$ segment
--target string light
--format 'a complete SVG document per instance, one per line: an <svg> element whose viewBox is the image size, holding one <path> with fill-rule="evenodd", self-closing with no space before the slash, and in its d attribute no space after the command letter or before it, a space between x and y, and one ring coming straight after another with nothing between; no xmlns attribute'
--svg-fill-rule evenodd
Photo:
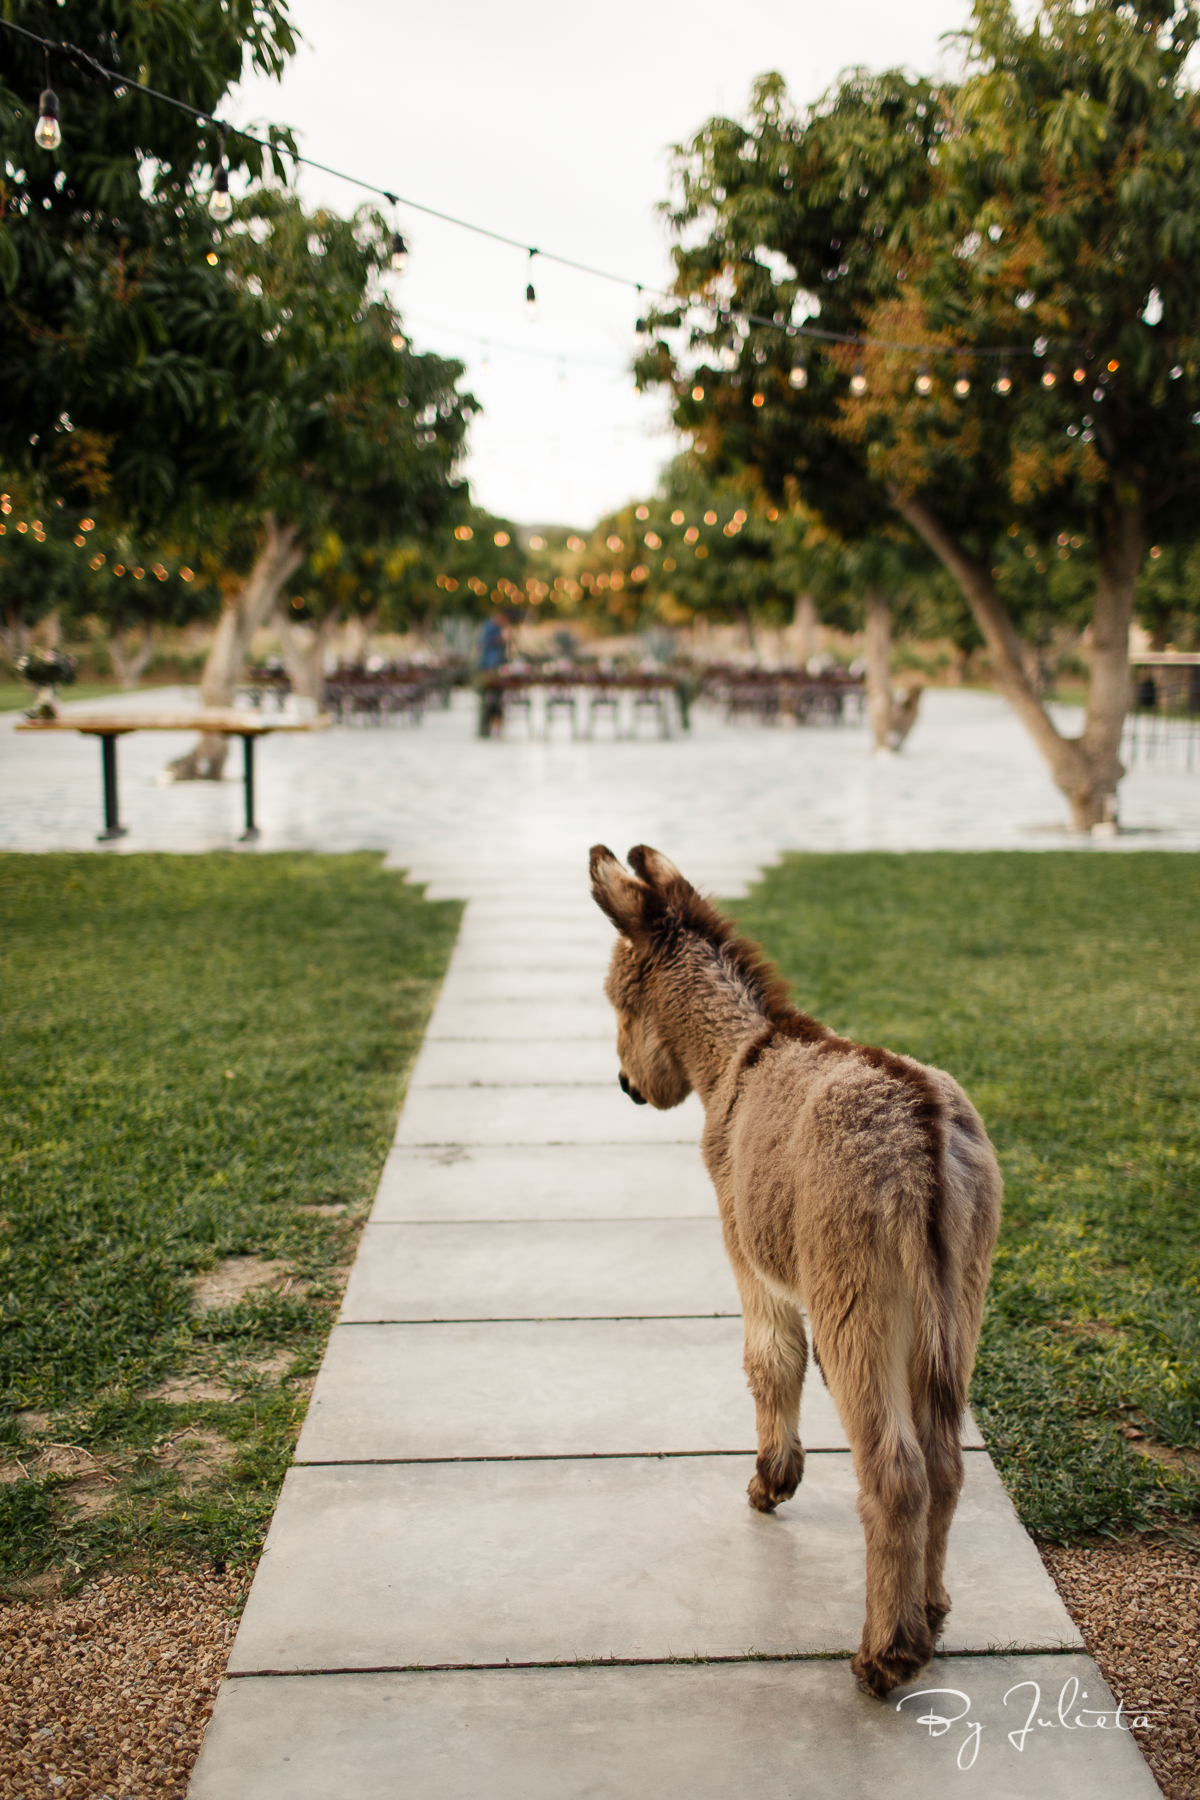
<svg viewBox="0 0 1200 1800"><path fill-rule="evenodd" d="M390 265L393 272L402 273L407 263L408 252L407 243L398 230L393 232L391 242Z"/></svg>
<svg viewBox="0 0 1200 1800"><path fill-rule="evenodd" d="M1013 384L1007 365L1002 365L998 378L994 385L995 391L1002 396L1006 396L1010 393Z"/></svg>
<svg viewBox="0 0 1200 1800"><path fill-rule="evenodd" d="M59 121L59 104L57 96L50 86L49 67L49 48L45 49L46 86L39 99L38 116L34 134L36 144L45 151L55 151L61 145L61 131Z"/></svg>
<svg viewBox="0 0 1200 1800"><path fill-rule="evenodd" d="M862 396L867 390L867 379L861 359L856 364L850 382L850 390L856 396Z"/></svg>
<svg viewBox="0 0 1200 1800"><path fill-rule="evenodd" d="M1041 377L1041 384L1047 390L1052 389L1056 386L1058 377L1055 368L1051 365L1044 370Z"/></svg>
<svg viewBox="0 0 1200 1800"><path fill-rule="evenodd" d="M958 372L954 384L954 392L960 398L964 398L969 394L971 385L966 363L962 358L958 364Z"/></svg>
<svg viewBox="0 0 1200 1800"><path fill-rule="evenodd" d="M925 358L922 362L916 379L915 386L917 393L923 396L929 395L933 385L928 358Z"/></svg>
<svg viewBox="0 0 1200 1800"><path fill-rule="evenodd" d="M802 390L806 388L808 381L807 355L802 351L797 351L789 376L790 385L797 390Z"/></svg>
<svg viewBox="0 0 1200 1800"><path fill-rule="evenodd" d="M232 215L233 207L232 201L228 188L228 173L223 163L216 171L208 205L208 210L211 217L218 224L227 222Z"/></svg>
<svg viewBox="0 0 1200 1800"><path fill-rule="evenodd" d="M540 251L506 235L410 199L404 199L372 182L294 152L288 152L294 164L343 180L362 190L512 248L526 250L530 258L541 253L557 264L597 278L653 294L677 306L681 296L650 288L621 275L550 252ZM63 54L98 79L109 82L117 96L127 91L129 76L106 65L76 45L47 38L8 19L0 18L0 26L49 52ZM861 334L829 331L814 325L787 326L788 334L830 343L879 348L891 354L928 356L931 351L943 352L946 347L894 342ZM61 141L57 98L48 87L42 95L35 138L43 148L57 148ZM199 124L218 126L224 135L230 128L202 109L140 82L137 89L142 98L156 100L188 115ZM744 337L752 326L779 329L781 314L769 318L724 307L719 310L722 323L734 323ZM1029 345L989 346L972 346L973 356L1009 357L1045 353ZM275 154L277 143L249 131L238 131L239 138ZM223 187L217 170L209 209L228 203L227 182ZM531 280L525 289L530 319L536 317L536 294ZM866 379L860 365L851 381L852 392L866 392ZM964 375L955 382L955 392L964 398L971 385ZM996 390L1007 393L1013 384L1004 369ZM1088 371L1081 367L1074 369L1075 381L1086 381ZM807 384L792 373L791 384L799 389ZM392 257L396 255L397 232L392 235ZM210 252L207 260L214 265L218 257ZM862 386L855 387L855 378L861 376Z"/></svg>
<svg viewBox="0 0 1200 1800"><path fill-rule="evenodd" d="M232 215L233 205L228 186L228 172L225 157L225 148L228 128L222 124L220 128L221 138L221 148L208 205L209 216L219 225L228 221Z"/></svg>
<svg viewBox="0 0 1200 1800"><path fill-rule="evenodd" d="M53 90L48 88L41 93L39 101L39 114L34 133L35 141L44 151L53 151L60 147L61 141L61 130L59 120L59 101Z"/></svg>

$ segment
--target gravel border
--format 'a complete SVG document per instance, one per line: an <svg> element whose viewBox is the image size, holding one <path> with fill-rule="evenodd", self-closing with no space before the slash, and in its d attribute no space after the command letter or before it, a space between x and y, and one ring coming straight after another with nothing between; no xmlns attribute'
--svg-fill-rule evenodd
<svg viewBox="0 0 1200 1800"><path fill-rule="evenodd" d="M178 1570L103 1575L70 1598L16 1600L0 1607L0 1800L56 1795L65 1800L183 1800L229 1654L254 1570L243 1566L233 1573L199 1574ZM1040 1554L1113 1692L1131 1708L1153 1708L1153 1729L1134 1732L1167 1800L1200 1800L1200 1550L1153 1538L1065 1549L1041 1544Z"/></svg>
<svg viewBox="0 0 1200 1800"><path fill-rule="evenodd" d="M1039 1544L1042 1559L1112 1691L1128 1708L1152 1709L1152 1729L1133 1732L1167 1800L1200 1800L1200 1549L1157 1538L1135 1538L1124 1541L1067 1548Z"/></svg>
<svg viewBox="0 0 1200 1800"><path fill-rule="evenodd" d="M179 1570L102 1576L68 1598L17 1600L0 1607L0 1795L5 1800L52 1794L67 1800L183 1800L233 1641L252 1572L240 1567L236 1574L200 1575Z"/></svg>

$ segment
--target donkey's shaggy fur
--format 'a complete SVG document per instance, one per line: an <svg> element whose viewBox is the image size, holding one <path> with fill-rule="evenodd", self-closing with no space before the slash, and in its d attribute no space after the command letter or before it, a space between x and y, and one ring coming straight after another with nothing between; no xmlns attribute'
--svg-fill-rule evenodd
<svg viewBox="0 0 1200 1800"><path fill-rule="evenodd" d="M706 1110L703 1153L717 1191L727 1249L741 1294L745 1323L745 1369L757 1409L758 1457L748 1497L764 1513L795 1493L805 1465L797 1424L808 1350L800 1308L807 1310L815 1356L849 1436L860 1490L858 1508L866 1536L867 1612L862 1641L850 1667L880 1697L914 1676L929 1659L951 1603L942 1581L947 1537L964 1476L959 1438L1000 1212L1001 1179L992 1147L975 1108L951 1076L895 1053L852 1043L791 1006L780 978L662 855L642 845L630 852L631 877L606 847L591 851L592 894L619 932L605 989L617 1014L621 1086L638 1103L674 1108L695 1088Z"/></svg>

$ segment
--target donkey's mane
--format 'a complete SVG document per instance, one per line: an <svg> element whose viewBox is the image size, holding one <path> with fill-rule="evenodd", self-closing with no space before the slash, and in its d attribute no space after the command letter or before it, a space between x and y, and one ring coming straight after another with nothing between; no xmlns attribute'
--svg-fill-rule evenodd
<svg viewBox="0 0 1200 1800"><path fill-rule="evenodd" d="M846 1038L796 1007L789 998L787 985L757 944L738 935L731 923L676 870L664 877L654 869L654 852L644 845L630 850L627 860L645 887L641 900L641 924L656 956L669 957L686 934L696 935L713 947L725 969L744 984L764 1015L764 1029L747 1047L740 1060L743 1071L751 1069L771 1043L783 1037L815 1044L823 1053L848 1054L904 1083L912 1096L914 1121L924 1129L929 1157L929 1182L926 1224L929 1246L936 1265L941 1268L945 1256L940 1215L943 1135L940 1096L928 1071L886 1048L861 1044Z"/></svg>

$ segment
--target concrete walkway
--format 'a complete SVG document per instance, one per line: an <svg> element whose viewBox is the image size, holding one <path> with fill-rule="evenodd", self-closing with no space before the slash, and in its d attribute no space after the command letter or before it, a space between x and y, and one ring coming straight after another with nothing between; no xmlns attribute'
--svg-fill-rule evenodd
<svg viewBox="0 0 1200 1800"><path fill-rule="evenodd" d="M863 1618L863 1549L846 1438L819 1380L808 1385L800 1427L810 1458L799 1494L770 1518L749 1509L744 1490L753 1466L753 1407L741 1373L738 1302L700 1154L698 1102L664 1115L631 1106L617 1090L613 1022L600 990L612 932L588 899L582 859L517 862L428 858L417 874L471 900L244 1617L191 1790L192 1800L725 1800L745 1788L790 1796L1064 1796L1132 1800L1158 1791L967 1420L967 1482L951 1542L948 1582L955 1603L939 1659L912 1697L881 1704L858 1693L847 1667ZM733 892L749 871L742 863L703 864L698 846L687 873L717 893Z"/></svg>

